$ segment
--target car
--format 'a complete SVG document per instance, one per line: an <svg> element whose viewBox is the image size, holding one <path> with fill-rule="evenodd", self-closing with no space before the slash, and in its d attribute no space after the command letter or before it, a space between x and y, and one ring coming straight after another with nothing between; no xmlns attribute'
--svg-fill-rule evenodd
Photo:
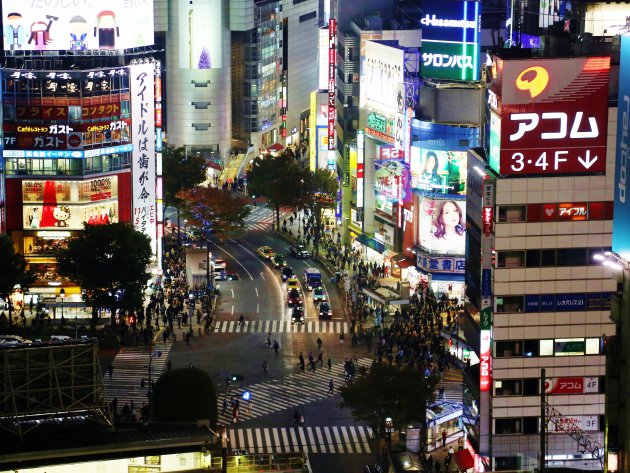
<svg viewBox="0 0 630 473"><path fill-rule="evenodd" d="M303 302L302 296L299 290L295 289L293 289L288 293L287 297L287 301L288 307L291 307L302 306Z"/></svg>
<svg viewBox="0 0 630 473"><path fill-rule="evenodd" d="M50 339L50 343L52 344L59 343L63 343L71 340L71 337L66 335L51 335Z"/></svg>
<svg viewBox="0 0 630 473"><path fill-rule="evenodd" d="M281 254L275 254L272 261L275 268L281 268L285 266L286 266L286 261L285 257Z"/></svg>
<svg viewBox="0 0 630 473"><path fill-rule="evenodd" d="M380 465L376 464L366 464L364 468L363 473L382 473L382 469Z"/></svg>
<svg viewBox="0 0 630 473"><path fill-rule="evenodd" d="M228 273L228 280L231 281L239 280L240 278L238 274L239 273Z"/></svg>
<svg viewBox="0 0 630 473"><path fill-rule="evenodd" d="M304 308L302 307L294 307L291 314L291 324L304 324L305 320L305 315Z"/></svg>
<svg viewBox="0 0 630 473"><path fill-rule="evenodd" d="M269 260L273 257L275 253L271 247L267 246L262 246L257 249L257 252L260 257L265 260Z"/></svg>
<svg viewBox="0 0 630 473"><path fill-rule="evenodd" d="M228 280L228 275L226 270L224 269L216 269L215 267L214 276L214 280L217 281L223 281Z"/></svg>
<svg viewBox="0 0 630 473"><path fill-rule="evenodd" d="M332 319L332 310L328 302L322 302L319 307L319 318L322 319Z"/></svg>
<svg viewBox="0 0 630 473"><path fill-rule="evenodd" d="M324 288L322 287L318 287L313 290L312 294L314 303L316 304L327 301L327 294Z"/></svg>
<svg viewBox="0 0 630 473"><path fill-rule="evenodd" d="M298 279L295 277L289 277L286 282L286 286L287 292L289 292L293 289L301 290L300 284Z"/></svg>
<svg viewBox="0 0 630 473"><path fill-rule="evenodd" d="M284 266L281 270L280 272L283 283L284 282L288 279L294 276L295 274L293 270L290 266Z"/></svg>
<svg viewBox="0 0 630 473"><path fill-rule="evenodd" d="M33 343L33 341L29 339L26 339L20 336L16 335L0 335L0 346L13 346Z"/></svg>
<svg viewBox="0 0 630 473"><path fill-rule="evenodd" d="M289 252L293 257L298 258L307 258L310 256L309 252L304 245L293 245L289 247Z"/></svg>
<svg viewBox="0 0 630 473"><path fill-rule="evenodd" d="M227 267L227 263L222 259L214 259L213 262L214 267L215 271L228 268Z"/></svg>

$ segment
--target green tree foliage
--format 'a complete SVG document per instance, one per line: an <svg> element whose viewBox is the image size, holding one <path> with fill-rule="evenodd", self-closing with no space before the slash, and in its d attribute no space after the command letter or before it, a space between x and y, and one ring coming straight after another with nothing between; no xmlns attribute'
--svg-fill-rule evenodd
<svg viewBox="0 0 630 473"><path fill-rule="evenodd" d="M27 268L27 264L23 255L16 253L14 247L12 239L6 235L0 235L0 297L5 300L12 291L15 286L19 284L25 292L35 282L35 273L31 270ZM12 317L9 317L9 324L11 324Z"/></svg>
<svg viewBox="0 0 630 473"><path fill-rule="evenodd" d="M195 422L201 419L208 419L212 428L216 428L217 420L217 397L214 385L210 376L199 368L187 368L168 371L161 376L155 384L151 401L151 419L155 422Z"/></svg>
<svg viewBox="0 0 630 473"><path fill-rule="evenodd" d="M316 253L318 249L318 244L321 237L322 219L322 212L326 209L334 209L336 205L337 195L339 187L339 183L334 173L325 169L318 169L313 172L305 171L301 180L300 199L299 206L310 210L315 219L316 224L315 231L316 232L314 241Z"/></svg>
<svg viewBox="0 0 630 473"><path fill-rule="evenodd" d="M385 419L391 417L395 427L400 428L410 423L424 423L426 419L426 407L435 401L435 389L440 379L433 375L425 379L423 373L417 369L399 367L383 363L373 365L370 369L359 374L352 382L341 388L340 393L342 400L340 407L349 407L355 419L369 422L375 433L383 434Z"/></svg>
<svg viewBox="0 0 630 473"><path fill-rule="evenodd" d="M136 308L141 306L144 288L150 276L147 271L152 255L149 237L138 231L128 224L113 223L105 225L85 225L85 229L76 236L69 239L67 247L58 249L56 255L59 265L59 272L76 283L85 291L86 303L92 307L93 325L97 323L99 308L111 308L112 321L115 325L115 312L117 308Z"/></svg>
<svg viewBox="0 0 630 473"><path fill-rule="evenodd" d="M301 181L304 175L302 170L298 165L292 152L287 151L278 156L265 155L264 157L257 157L252 164L251 168L247 173L248 186L250 194L266 197L276 213L276 224L279 225L280 207L288 207L295 208L299 206L302 195Z"/></svg>
<svg viewBox="0 0 630 473"><path fill-rule="evenodd" d="M190 225L196 229L201 239L206 240L211 233L221 239L242 234L245 228L245 218L250 214L251 210L246 204L245 199L237 195L221 189L212 187L197 186L192 189L183 191L178 194L183 203L183 212Z"/></svg>
<svg viewBox="0 0 630 473"><path fill-rule="evenodd" d="M163 184L164 200L165 204L175 207L179 207L181 203L177 196L180 191L191 189L205 180L206 160L199 155L187 155L185 147L176 148L170 145L166 145L163 149L162 161L163 175Z"/></svg>

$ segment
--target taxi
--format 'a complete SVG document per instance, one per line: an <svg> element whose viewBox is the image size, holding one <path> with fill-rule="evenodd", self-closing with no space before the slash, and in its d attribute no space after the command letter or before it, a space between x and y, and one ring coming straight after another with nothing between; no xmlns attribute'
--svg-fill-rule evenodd
<svg viewBox="0 0 630 473"><path fill-rule="evenodd" d="M288 279L287 278L286 287L287 292L289 292L293 289L298 289L296 290L301 291L301 289L299 281L296 277L292 277Z"/></svg>
<svg viewBox="0 0 630 473"><path fill-rule="evenodd" d="M271 260L275 254L272 248L268 246L262 246L257 249L257 252L260 257L265 260Z"/></svg>

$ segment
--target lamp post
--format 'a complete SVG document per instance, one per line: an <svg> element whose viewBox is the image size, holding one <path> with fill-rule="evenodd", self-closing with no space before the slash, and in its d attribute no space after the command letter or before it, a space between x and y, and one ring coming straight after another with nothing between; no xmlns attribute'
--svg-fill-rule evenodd
<svg viewBox="0 0 630 473"><path fill-rule="evenodd" d="M388 466L389 464L389 459L391 452L391 438L393 427L393 421L391 417L386 417L385 420L386 437L387 441L387 451L386 462Z"/></svg>
<svg viewBox="0 0 630 473"><path fill-rule="evenodd" d="M594 259L612 270L617 283L617 290L611 301L611 319L615 324L615 335L608 337L602 333L602 348L606 358L605 381L605 418L604 441L604 471L627 471L630 462L628 456L630 449L630 429L628 424L629 414L623 400L628 396L626 387L630 381L629 351L630 335L630 324L626 319L628 310L627 299L630 295L630 262L615 252L607 251L602 254L594 254Z"/></svg>
<svg viewBox="0 0 630 473"><path fill-rule="evenodd" d="M63 321L64 319L64 305L65 293L65 289L61 288L60 292L61 306L61 317ZM77 323L76 318L77 314L75 312L75 338L77 338Z"/></svg>

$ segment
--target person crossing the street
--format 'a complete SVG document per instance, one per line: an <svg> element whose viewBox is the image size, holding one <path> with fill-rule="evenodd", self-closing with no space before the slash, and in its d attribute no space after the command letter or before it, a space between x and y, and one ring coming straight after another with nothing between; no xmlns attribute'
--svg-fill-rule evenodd
<svg viewBox="0 0 630 473"><path fill-rule="evenodd" d="M332 378L331 378L328 384L328 389L329 387L327 394L334 394L334 382Z"/></svg>
<svg viewBox="0 0 630 473"><path fill-rule="evenodd" d="M262 364L262 367L265 375L268 375L268 364L267 360L264 360Z"/></svg>

